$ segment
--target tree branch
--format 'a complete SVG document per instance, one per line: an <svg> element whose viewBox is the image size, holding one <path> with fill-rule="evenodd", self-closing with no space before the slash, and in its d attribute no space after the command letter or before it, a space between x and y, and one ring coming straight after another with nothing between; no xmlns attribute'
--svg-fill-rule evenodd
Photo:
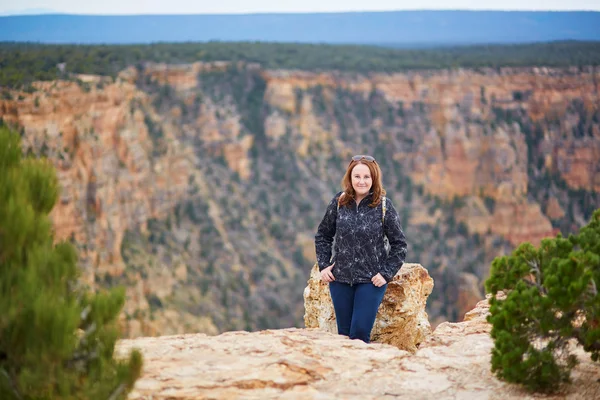
<svg viewBox="0 0 600 400"><path fill-rule="evenodd" d="M542 282L542 274L541 270L539 266L539 260L535 259L537 260L527 260L527 264L531 267L530 272L532 271L535 276L535 284L540 292L541 294L546 295L547 293L545 288L543 287Z"/></svg>
<svg viewBox="0 0 600 400"><path fill-rule="evenodd" d="M126 385L123 383L121 383L115 390L111 395L108 400L115 400L122 394L125 389Z"/></svg>
<svg viewBox="0 0 600 400"><path fill-rule="evenodd" d="M82 310L80 317L82 321L85 321L87 317L91 311L91 307L89 304L84 308L86 309Z"/></svg>
<svg viewBox="0 0 600 400"><path fill-rule="evenodd" d="M594 280L593 275L590 280L590 282L591 288L589 289L591 292L593 297L596 297L598 294L597 287Z"/></svg>
<svg viewBox="0 0 600 400"><path fill-rule="evenodd" d="M97 327L95 322L93 322L85 331L81 338L79 343L85 345L87 342L88 337L95 332Z"/></svg>
<svg viewBox="0 0 600 400"><path fill-rule="evenodd" d="M537 288L541 295L547 295L547 293L546 288L536 282L533 282L529 280L525 280L524 278L524 282L530 286L533 286Z"/></svg>
<svg viewBox="0 0 600 400"><path fill-rule="evenodd" d="M5 376L9 383L10 387L12 390L16 398L20 400L23 400L22 396L20 394L17 389L13 379L11 379L11 378L4 368L1 368L0 371Z"/></svg>

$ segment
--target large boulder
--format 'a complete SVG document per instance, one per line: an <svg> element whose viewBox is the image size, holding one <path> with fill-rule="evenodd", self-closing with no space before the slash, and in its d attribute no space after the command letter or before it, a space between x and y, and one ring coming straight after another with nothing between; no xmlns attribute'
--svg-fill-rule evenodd
<svg viewBox="0 0 600 400"><path fill-rule="evenodd" d="M425 310L427 298L431 294L434 284L426 269L419 264L404 264L400 270L389 284L378 312L371 336L373 342L390 344L404 350L415 352L420 344L431 334L431 327ZM329 290L328 284L321 280L317 265L314 265L307 286L304 291L305 314L304 319L306 328L318 328L331 333L337 333L336 318Z"/></svg>

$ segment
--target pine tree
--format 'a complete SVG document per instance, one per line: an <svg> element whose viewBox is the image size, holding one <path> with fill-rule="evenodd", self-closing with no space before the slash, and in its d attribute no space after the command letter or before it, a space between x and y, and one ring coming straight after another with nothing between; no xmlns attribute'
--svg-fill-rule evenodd
<svg viewBox="0 0 600 400"><path fill-rule="evenodd" d="M486 283L486 290L494 296L490 300L490 313L488 320L492 325L491 337L495 340L492 352L492 370L500 379L521 384L532 391L555 392L563 382L570 382L570 371L577 363L577 358L569 352L569 342L580 344L595 362L600 359L600 296L597 289L600 279L600 209L595 211L590 222L576 234L564 239L560 233L557 237L542 240L540 247L536 248L529 243L522 244L509 256L498 257L493 261L490 276Z"/></svg>
<svg viewBox="0 0 600 400"><path fill-rule="evenodd" d="M0 399L123 399L131 389L141 370L142 358L138 351L133 351L126 360L117 360L113 357L114 347L119 335L117 317L124 303L124 292L122 288L109 292L93 293L80 284L77 252L71 243L64 242L55 243L51 222L48 215L57 200L59 187L54 167L45 159L23 158L19 134L11 131L5 126L0 127Z"/></svg>

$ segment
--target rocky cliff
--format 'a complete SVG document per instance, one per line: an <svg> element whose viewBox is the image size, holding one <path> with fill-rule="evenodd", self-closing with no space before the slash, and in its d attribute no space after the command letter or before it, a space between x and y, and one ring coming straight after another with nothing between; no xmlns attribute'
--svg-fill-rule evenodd
<svg viewBox="0 0 600 400"><path fill-rule="evenodd" d="M584 67L561 69L539 68L419 71L391 74L367 74L266 70L255 64L203 63L176 65L146 63L125 69L116 79L96 76L74 76L71 80L37 83L27 92L11 91L11 100L0 100L0 119L21 129L27 152L49 156L56 165L63 188L59 203L52 213L58 237L72 240L79 246L88 284L99 287L123 284L129 289L122 321L128 336L282 328L302 325L302 292L314 261L313 236L329 198L335 193L348 159L354 153L372 153L381 164L388 195L401 214L409 244L408 261L427 265L436 284L427 307L434 327L444 320L457 321L482 297L482 282L494 257L527 240L536 242L561 230L565 235L583 225L600 202L600 107L597 70Z"/></svg>
<svg viewBox="0 0 600 400"><path fill-rule="evenodd" d="M490 370L490 352L494 345L489 335L491 326L484 320L488 312L488 303L485 299L466 315L462 323L441 323L414 354L387 344L377 343L368 344L318 329L296 329L268 330L251 333L241 331L229 332L216 336L193 334L122 340L117 347L117 355L124 355L133 348L139 348L145 356L144 373L130 395L130 399L213 399L390 399L394 398L413 399L591 399L600 397L600 374L597 367L582 350L573 351L581 362L572 372L572 384L565 385L558 395L533 395L516 386L497 380Z"/></svg>

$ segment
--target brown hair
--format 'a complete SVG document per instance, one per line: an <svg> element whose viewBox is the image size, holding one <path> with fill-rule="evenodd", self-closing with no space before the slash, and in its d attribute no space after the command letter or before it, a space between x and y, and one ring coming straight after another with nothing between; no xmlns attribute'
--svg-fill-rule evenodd
<svg viewBox="0 0 600 400"><path fill-rule="evenodd" d="M357 164L365 164L369 169L372 180L372 185L370 191L372 194L372 202L368 205L371 207L376 207L381 202L381 198L385 196L386 192L382 184L381 177L382 173L377 161L369 162L362 160L357 161L352 160L347 168L341 183L342 188L344 193L339 200L339 206L347 206L352 201L354 201L355 195L355 191L352 185L352 171Z"/></svg>

